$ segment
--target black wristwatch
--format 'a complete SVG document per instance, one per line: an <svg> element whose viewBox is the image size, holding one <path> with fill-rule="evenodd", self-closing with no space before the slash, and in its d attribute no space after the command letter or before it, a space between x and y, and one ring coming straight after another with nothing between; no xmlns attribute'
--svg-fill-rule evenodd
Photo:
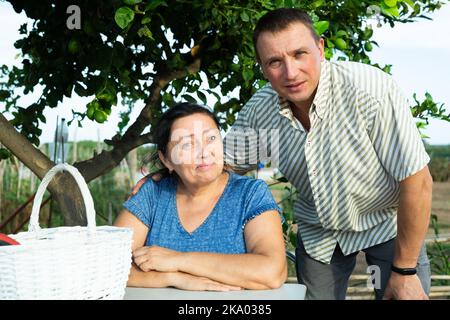
<svg viewBox="0 0 450 320"><path fill-rule="evenodd" d="M401 275L415 275L417 272L416 268L398 268L393 265L391 265L391 269L392 271L397 273Z"/></svg>

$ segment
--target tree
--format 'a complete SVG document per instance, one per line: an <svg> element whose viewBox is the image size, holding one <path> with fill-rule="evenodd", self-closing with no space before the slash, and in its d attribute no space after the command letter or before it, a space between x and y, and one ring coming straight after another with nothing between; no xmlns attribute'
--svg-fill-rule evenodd
<svg viewBox="0 0 450 320"><path fill-rule="evenodd" d="M145 105L136 121L129 126L128 114L124 113L116 135L107 142L112 148L89 159L75 164L88 182L111 170L135 147L152 141L151 133L143 134L144 129L158 120L163 111L180 100L194 101L198 99L206 104L206 95L214 95L217 100L214 109L225 128L233 122L236 114L253 93L265 83L255 60L252 42L252 31L257 20L269 10L279 7L296 7L306 10L313 18L317 32L325 38L327 59L334 57L372 64L367 54L377 43L372 40L372 29L366 24L369 19L376 18L381 23L408 23L440 8L443 2L435 0L348 0L344 1L246 0L237 1L223 0L113 0L109 1L67 0L9 0L17 13L23 12L35 22L30 29L25 25L20 27L21 39L16 40L15 47L21 50L22 66L9 68L5 66L1 67L0 100L14 117L9 123L0 113L0 142L41 178L54 164L31 144L39 145L39 121L45 121L44 108L54 108L66 97L70 97L74 92L80 96L92 98L84 113L73 112L73 121L90 121L105 122L119 99L131 109L142 100ZM80 196L71 178L62 175L50 187L69 225L84 222ZM431 99L421 110L419 101L416 116L446 118L443 107L439 108ZM18 97L33 91L36 86L43 87L43 93L38 100L27 106L17 105ZM227 97L231 91L239 87L239 98L231 98L223 102L220 96ZM376 65L389 73L390 65L383 67ZM0 155L7 156L7 151L2 149Z"/></svg>

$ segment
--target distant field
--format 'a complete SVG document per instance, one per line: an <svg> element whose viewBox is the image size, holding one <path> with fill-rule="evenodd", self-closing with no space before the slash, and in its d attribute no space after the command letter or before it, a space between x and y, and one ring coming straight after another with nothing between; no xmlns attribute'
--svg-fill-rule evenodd
<svg viewBox="0 0 450 320"><path fill-rule="evenodd" d="M439 230L441 234L450 233L450 182L434 182L433 187L432 213L438 217L438 222ZM431 227L428 234L434 234L434 233Z"/></svg>

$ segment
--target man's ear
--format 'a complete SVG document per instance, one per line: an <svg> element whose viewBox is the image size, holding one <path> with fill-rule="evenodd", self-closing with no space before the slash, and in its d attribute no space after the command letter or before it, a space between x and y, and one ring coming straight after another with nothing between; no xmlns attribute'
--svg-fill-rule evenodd
<svg viewBox="0 0 450 320"><path fill-rule="evenodd" d="M170 161L167 159L166 158L162 152L158 150L158 155L160 160L169 171L172 172L174 169Z"/></svg>
<svg viewBox="0 0 450 320"><path fill-rule="evenodd" d="M318 42L318 47L320 51L320 55L321 61L324 61L325 60L324 49L324 40L325 39L321 38L320 39Z"/></svg>
<svg viewBox="0 0 450 320"><path fill-rule="evenodd" d="M262 73L264 78L267 80L268 80L267 76L266 75L263 67L262 66L261 62L259 60L259 58L257 62L259 67L260 67L261 73Z"/></svg>

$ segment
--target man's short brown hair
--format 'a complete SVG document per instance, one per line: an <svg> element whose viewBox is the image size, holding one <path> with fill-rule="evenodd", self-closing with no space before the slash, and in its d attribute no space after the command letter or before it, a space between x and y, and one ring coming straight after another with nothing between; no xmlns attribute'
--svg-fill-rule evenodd
<svg viewBox="0 0 450 320"><path fill-rule="evenodd" d="M305 12L299 9L289 8L281 8L270 11L260 18L254 30L253 37L253 41L256 57L258 62L260 62L259 55L257 49L257 42L259 37L262 32L270 32L275 33L284 30L294 23L301 23L305 26L310 30L313 37L316 41L320 41L320 36L316 32L312 20L309 15Z"/></svg>

